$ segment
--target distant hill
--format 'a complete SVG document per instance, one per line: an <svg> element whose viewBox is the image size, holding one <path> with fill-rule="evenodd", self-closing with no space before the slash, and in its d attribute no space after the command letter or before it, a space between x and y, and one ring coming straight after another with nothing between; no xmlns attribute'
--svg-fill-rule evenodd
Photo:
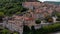
<svg viewBox="0 0 60 34"><path fill-rule="evenodd" d="M60 5L60 2L48 1L44 1L44 3L49 3L57 5Z"/></svg>

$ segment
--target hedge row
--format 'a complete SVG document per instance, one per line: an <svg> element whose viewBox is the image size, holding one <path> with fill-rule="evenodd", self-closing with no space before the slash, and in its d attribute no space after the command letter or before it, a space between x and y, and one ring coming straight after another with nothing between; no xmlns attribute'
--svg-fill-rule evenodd
<svg viewBox="0 0 60 34"><path fill-rule="evenodd" d="M35 30L34 28L30 30L26 30L26 31L25 32L24 34L26 34L26 33L29 34L47 34L53 32L60 31L60 24L59 23L55 23L55 24L50 25L42 27L42 28ZM26 32L27 31L28 31L30 32Z"/></svg>
<svg viewBox="0 0 60 34"><path fill-rule="evenodd" d="M60 31L60 24L56 24L58 23L51 25L42 27L41 29L37 29L36 32L36 34L38 33L39 34L43 34L47 33L45 34L53 32Z"/></svg>

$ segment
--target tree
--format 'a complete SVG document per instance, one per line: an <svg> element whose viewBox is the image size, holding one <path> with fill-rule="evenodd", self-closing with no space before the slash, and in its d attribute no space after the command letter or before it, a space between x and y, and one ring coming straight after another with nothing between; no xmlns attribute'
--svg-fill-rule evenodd
<svg viewBox="0 0 60 34"><path fill-rule="evenodd" d="M60 21L60 12L56 12L56 13L57 18L58 16L57 21Z"/></svg>
<svg viewBox="0 0 60 34"><path fill-rule="evenodd" d="M28 34L30 32L30 28L26 25L24 25L23 30L23 34Z"/></svg>
<svg viewBox="0 0 60 34"><path fill-rule="evenodd" d="M34 27L35 26L31 26L31 30L32 34L37 34L35 33L36 31Z"/></svg>
<svg viewBox="0 0 60 34"><path fill-rule="evenodd" d="M4 21L1 19L4 17L4 13L2 12L0 12L0 22Z"/></svg>
<svg viewBox="0 0 60 34"><path fill-rule="evenodd" d="M55 16L56 15L56 11L55 9L52 13L52 16Z"/></svg>
<svg viewBox="0 0 60 34"><path fill-rule="evenodd" d="M53 21L52 17L48 16L44 18L46 19L45 20L48 22L53 22Z"/></svg>
<svg viewBox="0 0 60 34"><path fill-rule="evenodd" d="M60 21L60 18L55 19L58 21Z"/></svg>
<svg viewBox="0 0 60 34"><path fill-rule="evenodd" d="M0 12L0 17L3 17L4 16L4 12Z"/></svg>
<svg viewBox="0 0 60 34"><path fill-rule="evenodd" d="M3 12L4 14L4 15L8 16L12 15L11 16L14 14L16 14L16 12L21 12L23 9L22 2L26 0L0 0L0 12Z"/></svg>
<svg viewBox="0 0 60 34"><path fill-rule="evenodd" d="M11 34L19 34L19 32L15 31Z"/></svg>
<svg viewBox="0 0 60 34"><path fill-rule="evenodd" d="M38 18L35 22L36 24L40 24L41 22L40 18L39 20Z"/></svg>
<svg viewBox="0 0 60 34"><path fill-rule="evenodd" d="M21 12L16 12L17 15L21 14Z"/></svg>
<svg viewBox="0 0 60 34"><path fill-rule="evenodd" d="M34 31L35 31L35 30L34 26L31 26L31 30Z"/></svg>
<svg viewBox="0 0 60 34"><path fill-rule="evenodd" d="M59 19L60 17L60 12L56 12L56 15Z"/></svg>

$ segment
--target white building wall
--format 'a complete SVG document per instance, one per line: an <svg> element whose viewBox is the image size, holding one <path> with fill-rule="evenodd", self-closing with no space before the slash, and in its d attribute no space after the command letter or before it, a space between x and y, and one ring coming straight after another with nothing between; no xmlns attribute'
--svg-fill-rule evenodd
<svg viewBox="0 0 60 34"><path fill-rule="evenodd" d="M51 17L53 18L53 22L56 23L56 19L58 18L55 17Z"/></svg>

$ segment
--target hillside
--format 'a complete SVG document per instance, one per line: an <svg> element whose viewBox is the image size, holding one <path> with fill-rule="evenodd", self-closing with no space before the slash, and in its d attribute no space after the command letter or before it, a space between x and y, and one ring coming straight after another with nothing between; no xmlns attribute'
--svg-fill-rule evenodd
<svg viewBox="0 0 60 34"><path fill-rule="evenodd" d="M22 2L33 2L38 0L0 0L0 16L1 14L1 13L5 15L6 16L12 16L14 14L19 14L24 11L27 11L25 10L27 9L22 7Z"/></svg>
<svg viewBox="0 0 60 34"><path fill-rule="evenodd" d="M0 14L1 12L5 14L3 15L11 15L17 13L15 12L20 12L22 8L21 3L23 1L17 0L0 0Z"/></svg>
<svg viewBox="0 0 60 34"><path fill-rule="evenodd" d="M60 2L49 1L45 1L44 3L48 3L58 5L60 5Z"/></svg>

